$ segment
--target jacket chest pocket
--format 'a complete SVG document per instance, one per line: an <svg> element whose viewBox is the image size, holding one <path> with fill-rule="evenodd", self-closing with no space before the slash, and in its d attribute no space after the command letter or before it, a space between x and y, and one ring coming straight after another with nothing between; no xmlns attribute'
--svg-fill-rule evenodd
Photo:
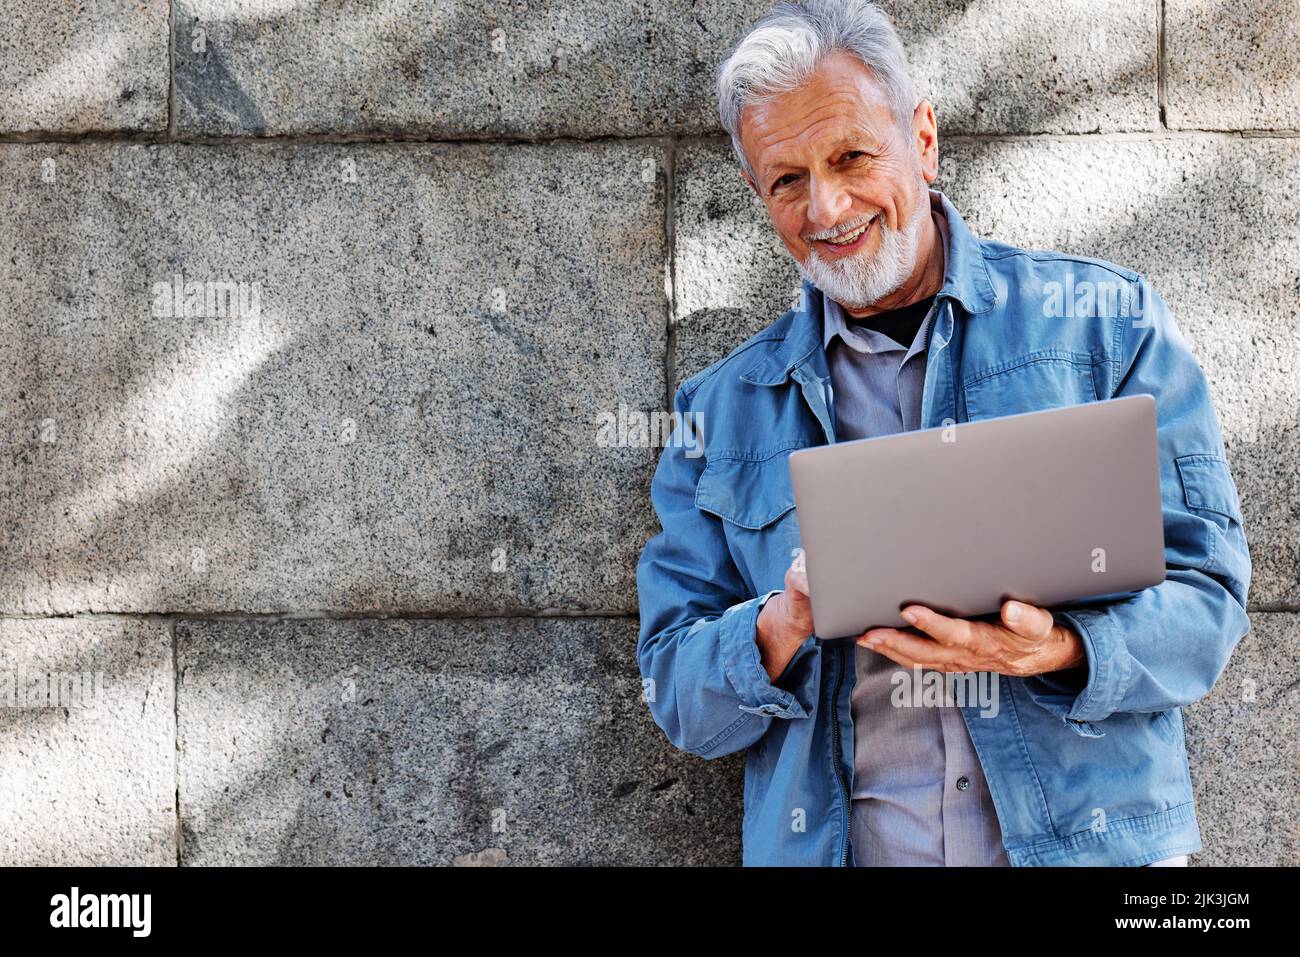
<svg viewBox="0 0 1300 957"><path fill-rule="evenodd" d="M1101 397L1094 376L1093 358L1087 354L1050 350L1030 354L969 377L963 387L968 420L985 419L1095 401Z"/></svg>
<svg viewBox="0 0 1300 957"><path fill-rule="evenodd" d="M799 533L788 463L790 452L805 446L801 443L769 453L725 453L711 457L700 477L695 496L696 507L721 519L732 558L754 595L783 587L785 573L799 544Z"/></svg>

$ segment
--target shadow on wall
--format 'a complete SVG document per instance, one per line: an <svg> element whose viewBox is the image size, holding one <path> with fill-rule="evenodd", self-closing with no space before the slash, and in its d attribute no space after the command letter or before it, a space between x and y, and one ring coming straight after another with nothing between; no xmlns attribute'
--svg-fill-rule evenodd
<svg viewBox="0 0 1300 957"><path fill-rule="evenodd" d="M647 717L634 658L624 654L636 626L625 619L516 619L491 622L179 622L182 861L187 864L267 863L448 863L472 855L519 864L584 864L737 863L741 784L738 762L705 762L658 746L662 736ZM488 672L483 659L501 663Z"/></svg>
<svg viewBox="0 0 1300 957"><path fill-rule="evenodd" d="M641 180L644 149L617 147L322 147L305 148L62 148L52 153L67 175L89 179L76 195L35 199L9 236L8 287L33 305L13 317L8 403L31 431L11 436L9 454L21 475L7 507L23 570L5 582L6 603L24 611L422 611L483 613L547 608L633 612L632 567L650 528L648 491L653 449L598 446L598 410L657 406L663 394L662 183ZM154 316L176 275L205 284L232 279L263 286L257 316ZM29 181L48 148L31 147L10 169ZM600 249L619 249L622 258L590 265ZM501 230L484 256L481 237ZM355 162L360 182L342 176Z"/></svg>

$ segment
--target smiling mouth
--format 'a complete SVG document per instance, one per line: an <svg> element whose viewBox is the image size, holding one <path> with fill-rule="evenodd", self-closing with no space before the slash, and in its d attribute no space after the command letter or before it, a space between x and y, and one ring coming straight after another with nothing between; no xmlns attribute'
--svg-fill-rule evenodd
<svg viewBox="0 0 1300 957"><path fill-rule="evenodd" d="M833 238L814 240L820 246L841 253L852 251L860 247L879 218L879 213L866 223L838 235Z"/></svg>

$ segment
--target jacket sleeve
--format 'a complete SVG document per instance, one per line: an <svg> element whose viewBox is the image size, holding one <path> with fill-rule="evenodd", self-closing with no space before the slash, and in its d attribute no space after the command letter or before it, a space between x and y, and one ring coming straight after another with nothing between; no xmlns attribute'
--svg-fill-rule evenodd
<svg viewBox="0 0 1300 957"><path fill-rule="evenodd" d="M675 747L709 759L742 750L760 738L776 719L808 718L809 713L792 693L773 684L762 665L756 640L756 623L763 602L775 592L760 596L745 595L746 587L730 553L721 519L695 507L695 492L705 464L699 419L692 414L681 388L674 401L676 420L673 438L664 449L652 482L652 499L662 530L646 544L637 568L640 626L637 651L645 698L654 719ZM680 439L685 422L696 433L688 444Z"/></svg>
<svg viewBox="0 0 1300 957"><path fill-rule="evenodd" d="M1135 281L1114 331L1119 362L1112 364L1111 397L1148 393L1155 397L1167 580L1122 599L1053 611L1057 621L1069 624L1082 638L1087 654L1086 681L1082 668L1024 678L1028 693L1082 736L1099 737L1105 733L1095 725L1114 712L1155 712L1185 705L1206 695L1223 671L1236 644L1250 629L1246 608L1251 566L1239 502L1205 376L1163 300L1144 278Z"/></svg>

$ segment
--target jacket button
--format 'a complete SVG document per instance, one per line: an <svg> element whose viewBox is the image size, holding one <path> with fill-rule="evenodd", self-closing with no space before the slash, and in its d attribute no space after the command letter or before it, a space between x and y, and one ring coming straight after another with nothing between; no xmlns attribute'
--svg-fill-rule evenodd
<svg viewBox="0 0 1300 957"><path fill-rule="evenodd" d="M960 776L956 782L956 789L963 792L969 788L970 782L966 776Z"/></svg>

